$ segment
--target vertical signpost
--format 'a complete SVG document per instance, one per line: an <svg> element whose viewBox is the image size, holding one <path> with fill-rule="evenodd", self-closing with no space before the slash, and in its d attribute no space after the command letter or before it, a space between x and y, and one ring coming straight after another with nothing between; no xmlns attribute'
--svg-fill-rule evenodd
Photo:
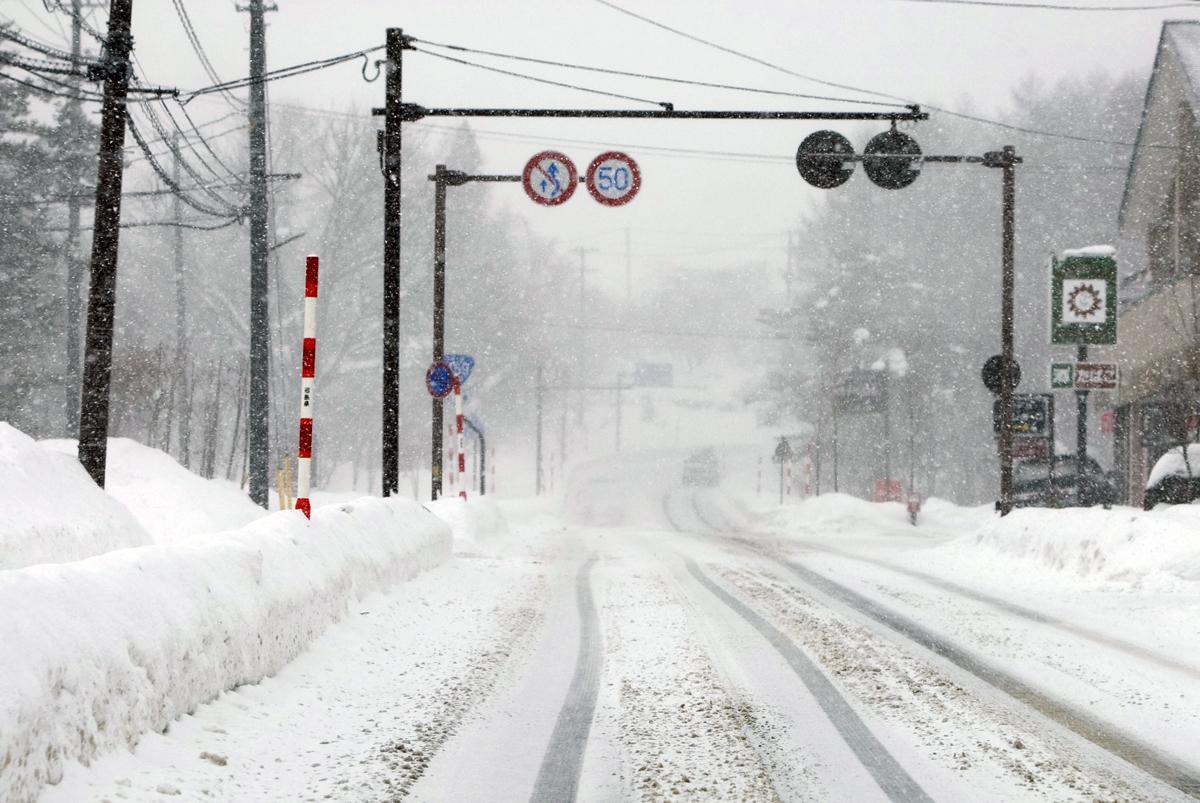
<svg viewBox="0 0 1200 803"><path fill-rule="evenodd" d="M313 433L313 409L315 384L316 322L316 304L318 293L319 257L311 255L306 258L304 324L302 348L301 393L297 473L297 487L295 509L302 511L306 517L311 518L310 492Z"/></svg>
<svg viewBox="0 0 1200 803"><path fill-rule="evenodd" d="M457 460L457 470L456 474L459 485L459 497L465 500L467 496L466 489L465 444L464 433L464 419L461 394L462 386L470 376L475 363L472 357L464 354L446 354L443 360L450 369L454 377L453 387L455 412L455 429Z"/></svg>
<svg viewBox="0 0 1200 803"><path fill-rule="evenodd" d="M1052 366L1052 387L1071 386L1075 391L1077 406L1076 454L1077 472L1083 472L1087 459L1087 415L1089 390L1096 388L1115 388L1117 384L1117 369L1114 364L1088 363L1088 345L1111 345L1117 342L1118 277L1114 249L1106 245L1065 251L1061 259L1053 258L1051 268L1051 342L1056 345L1073 345L1077 347L1077 364L1062 363Z"/></svg>

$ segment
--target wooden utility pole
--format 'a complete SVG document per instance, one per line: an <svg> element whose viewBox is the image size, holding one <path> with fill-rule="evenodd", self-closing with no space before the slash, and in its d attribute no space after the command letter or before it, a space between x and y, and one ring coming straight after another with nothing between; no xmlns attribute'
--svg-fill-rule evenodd
<svg viewBox="0 0 1200 803"><path fill-rule="evenodd" d="M262 507L268 506L270 449L269 432L270 402L269 398L270 336L268 309L269 280L268 275L268 222L265 78L266 67L265 12L276 10L275 6L264 6L264 0L250 0L248 6L238 8L250 13L250 75L252 80L249 89L250 238L250 291L249 396L247 412L248 483L250 499Z"/></svg>
<svg viewBox="0 0 1200 803"><path fill-rule="evenodd" d="M388 28L386 34L386 64L385 107L381 110L386 118L379 142L384 186L383 320L382 425L382 494L386 496L398 493L399 473L399 399L400 325L401 187L402 151L401 128L402 82L402 55L407 43L400 28Z"/></svg>
<svg viewBox="0 0 1200 803"><path fill-rule="evenodd" d="M132 0L112 0L109 13L108 33L105 47L103 99L91 262L91 280L88 299L86 343L80 406L78 456L86 471L99 486L104 487L112 363L112 353L123 175L123 152L126 118L126 103L130 74Z"/></svg>
<svg viewBox="0 0 1200 803"><path fill-rule="evenodd" d="M180 446L180 460L185 467L190 467L190 419L192 398L190 385L186 309L186 291L182 218L182 204L179 196L176 192L172 197L173 215L176 225L173 232L173 251L175 275L176 325L175 369L178 373L176 386L180 388L181 406L179 422ZM174 168L173 177L176 186L180 186L180 138L177 132L173 137Z"/></svg>

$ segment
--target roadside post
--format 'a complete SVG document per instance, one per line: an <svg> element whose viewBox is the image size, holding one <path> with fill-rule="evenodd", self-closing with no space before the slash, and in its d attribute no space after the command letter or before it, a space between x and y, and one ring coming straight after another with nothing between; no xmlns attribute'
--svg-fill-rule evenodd
<svg viewBox="0 0 1200 803"><path fill-rule="evenodd" d="M1061 258L1052 257L1051 264L1051 342L1055 345L1077 345L1076 364L1054 363L1051 369L1052 389L1073 389L1076 397L1076 450L1077 472L1082 472L1087 460L1087 418L1089 391L1093 389L1117 389L1119 377L1115 363L1088 363L1088 345L1112 345L1117 342L1118 320L1118 274L1114 248L1107 246L1095 246L1087 248L1063 251Z"/></svg>
<svg viewBox="0 0 1200 803"><path fill-rule="evenodd" d="M463 418L464 422L469 429L475 434L478 440L477 457L476 461L479 493L482 496L486 495L487 481L487 448L485 435L481 429L469 418Z"/></svg>
<svg viewBox="0 0 1200 803"><path fill-rule="evenodd" d="M785 437L780 437L773 455L773 461L779 465L779 503L782 505L784 501L785 483L785 467L791 462L793 455L792 448Z"/></svg>
<svg viewBox="0 0 1200 803"><path fill-rule="evenodd" d="M302 345L301 390L297 471L297 488L295 509L302 511L307 518L311 518L310 488L313 435L313 409L315 384L316 324L316 306L318 287L319 257L310 254L306 260L303 340Z"/></svg>
<svg viewBox="0 0 1200 803"><path fill-rule="evenodd" d="M457 478L459 486L459 498L467 500L466 479L464 425L464 417L462 407L462 386L470 376L475 363L473 358L465 354L446 354L443 361L450 369L454 376L453 386L455 417L455 430L457 453Z"/></svg>
<svg viewBox="0 0 1200 803"><path fill-rule="evenodd" d="M428 368L425 379L427 389L434 402L440 406L442 400L452 391L455 380L453 372L444 361L437 361ZM436 437L431 457L431 500L436 501L442 494L442 484L443 478L441 432L440 425L435 429Z"/></svg>

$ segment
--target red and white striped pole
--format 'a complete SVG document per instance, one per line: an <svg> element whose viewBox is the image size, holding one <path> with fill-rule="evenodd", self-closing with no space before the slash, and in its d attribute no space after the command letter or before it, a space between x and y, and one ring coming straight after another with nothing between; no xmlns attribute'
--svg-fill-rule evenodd
<svg viewBox="0 0 1200 803"><path fill-rule="evenodd" d="M316 342L316 304L318 292L318 256L311 255L306 260L304 322L302 356L302 368L297 480L297 496L294 509L303 511L307 518L311 518L310 491L313 429L313 414Z"/></svg>
<svg viewBox="0 0 1200 803"><path fill-rule="evenodd" d="M461 383L455 378L454 385L454 403L456 423L457 453L457 474L460 486L459 496L462 500L467 500L466 481L464 423L461 395Z"/></svg>

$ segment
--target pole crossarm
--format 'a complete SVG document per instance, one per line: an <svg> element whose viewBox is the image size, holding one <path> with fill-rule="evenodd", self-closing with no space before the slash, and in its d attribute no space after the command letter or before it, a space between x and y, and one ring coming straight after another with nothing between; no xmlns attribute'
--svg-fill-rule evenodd
<svg viewBox="0 0 1200 803"><path fill-rule="evenodd" d="M482 117L638 119L701 120L807 120L916 122L927 120L929 115L917 106L910 106L907 111L881 112L844 112L777 110L676 110L669 103L667 108L655 110L514 108L479 108L463 107L429 108L413 103L402 103L399 111L402 122L416 122L426 117ZM371 111L374 116L386 115L386 109L377 107Z"/></svg>

